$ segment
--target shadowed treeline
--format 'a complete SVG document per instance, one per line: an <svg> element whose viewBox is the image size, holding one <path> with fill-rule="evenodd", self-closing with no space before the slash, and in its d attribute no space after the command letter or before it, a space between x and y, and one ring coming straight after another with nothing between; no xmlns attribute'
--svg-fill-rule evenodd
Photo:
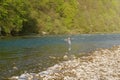
<svg viewBox="0 0 120 80"><path fill-rule="evenodd" d="M47 34L66 34L73 33L71 34L78 33L95 33L116 32L120 32L120 9L119 11L120 5L120 0L0 0L0 35L7 35L28 34L32 33Z"/></svg>

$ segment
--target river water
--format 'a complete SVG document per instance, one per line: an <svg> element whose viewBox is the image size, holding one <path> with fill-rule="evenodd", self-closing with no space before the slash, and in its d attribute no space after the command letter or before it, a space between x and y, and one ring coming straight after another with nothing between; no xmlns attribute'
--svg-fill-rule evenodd
<svg viewBox="0 0 120 80"><path fill-rule="evenodd" d="M49 67L63 60L62 57L67 53L70 55L76 55L84 52L88 53L87 52L93 51L99 48L109 48L113 46L114 45L120 45L120 34L84 34L80 35L66 35L42 36L26 36L10 38L0 39L0 79L6 78L14 75L19 75L25 72L33 72L37 73L44 70ZM65 39L67 39L67 37L71 37L71 43L72 41L71 47L71 51L68 51L69 46Z"/></svg>

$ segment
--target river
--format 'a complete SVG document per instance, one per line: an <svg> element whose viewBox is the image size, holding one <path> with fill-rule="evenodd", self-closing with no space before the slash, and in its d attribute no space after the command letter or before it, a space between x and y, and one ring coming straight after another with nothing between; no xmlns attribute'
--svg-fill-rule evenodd
<svg viewBox="0 0 120 80"><path fill-rule="evenodd" d="M45 70L49 67L53 65L62 61L63 61L63 59L62 57L67 53L70 55L76 55L85 52L85 53L96 50L96 49L101 48L109 48L113 46L114 45L120 45L120 34L84 34L80 35L57 35L51 36L53 35L47 36L25 36L8 38L0 39L0 79L5 78L12 76L19 75L25 72L33 72L37 73L41 71ZM64 40L71 36L71 49L69 52L68 49L69 47L67 42Z"/></svg>

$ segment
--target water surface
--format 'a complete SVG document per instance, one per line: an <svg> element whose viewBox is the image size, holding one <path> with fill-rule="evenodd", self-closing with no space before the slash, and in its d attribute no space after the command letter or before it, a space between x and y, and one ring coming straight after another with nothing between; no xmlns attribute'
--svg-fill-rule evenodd
<svg viewBox="0 0 120 80"><path fill-rule="evenodd" d="M42 36L44 37L38 36L30 36L16 37L12 38L0 39L0 78L8 77L21 74L25 72L36 72L36 73L46 69L47 67L51 66L60 61L62 61L62 57L67 53L71 55L74 54L79 54L83 52L87 52L86 53L94 50L98 48L109 48L113 46L114 45L120 45L120 34L105 34L107 35L101 34L82 34L84 35L68 35L50 36ZM70 51L68 51L68 45L66 41L64 40L69 36L72 38L72 50ZM57 58L55 61L54 57L58 57Z"/></svg>

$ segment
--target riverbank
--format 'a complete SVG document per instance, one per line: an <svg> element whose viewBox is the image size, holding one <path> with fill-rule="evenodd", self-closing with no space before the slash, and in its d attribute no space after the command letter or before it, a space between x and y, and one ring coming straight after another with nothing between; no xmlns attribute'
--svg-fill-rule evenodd
<svg viewBox="0 0 120 80"><path fill-rule="evenodd" d="M89 53L92 55L84 56L83 56L79 58L75 58L71 60L65 61L61 63L60 63L48 68L46 71L41 72L37 74L33 73L26 73L19 76L14 76L10 79L12 80L16 80L20 79L25 80L34 80L32 79L40 80L38 79L43 80L119 80L120 78L120 46L116 47L114 47L110 49L104 49L97 51L92 52L94 53Z"/></svg>

